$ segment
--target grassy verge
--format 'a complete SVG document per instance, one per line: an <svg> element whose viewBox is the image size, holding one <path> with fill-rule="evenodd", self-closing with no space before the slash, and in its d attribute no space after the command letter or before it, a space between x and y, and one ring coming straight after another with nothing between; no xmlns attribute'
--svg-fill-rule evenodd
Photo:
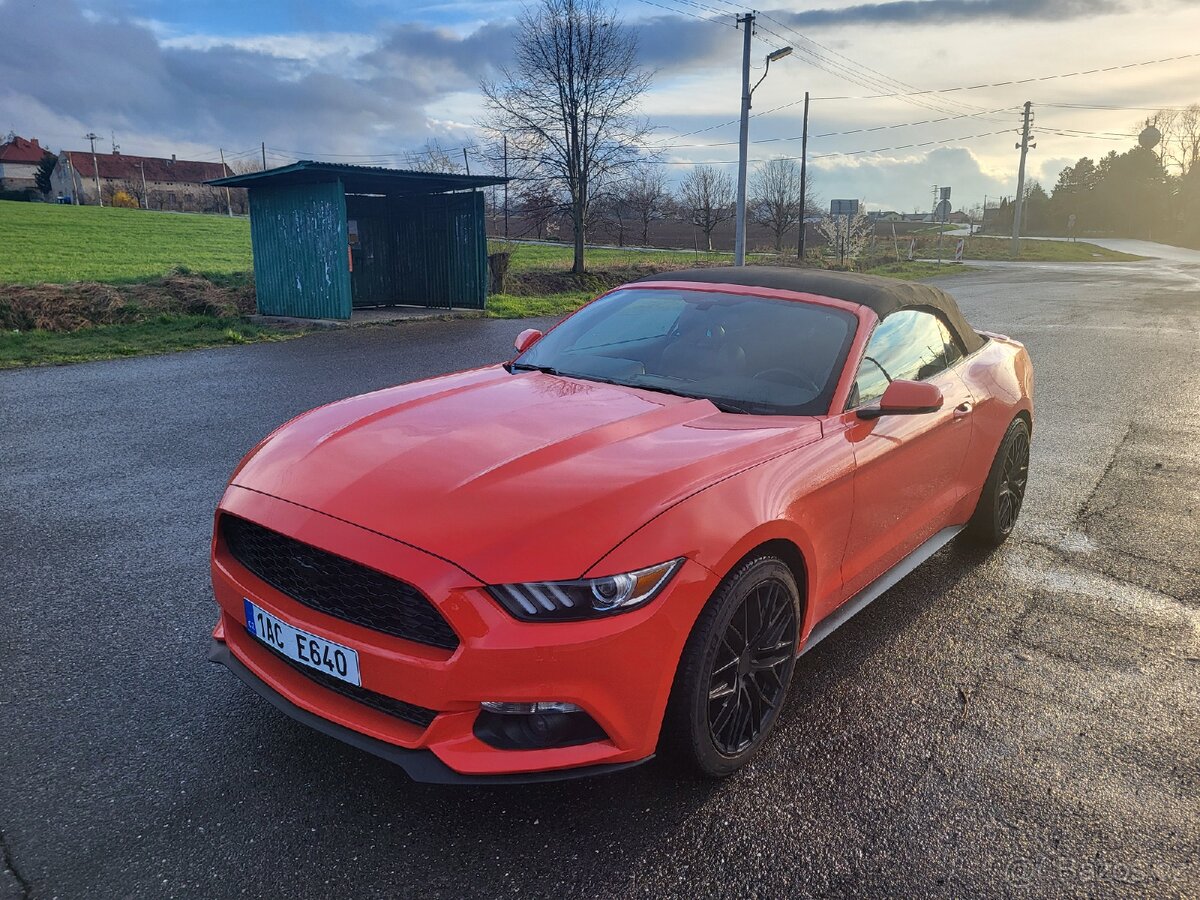
<svg viewBox="0 0 1200 900"><path fill-rule="evenodd" d="M560 316L575 310L594 299L601 292L575 291L537 296L520 296L509 294L500 294L489 297L487 303L487 313L488 317L508 319L547 316Z"/></svg>
<svg viewBox="0 0 1200 900"><path fill-rule="evenodd" d="M1103 262L1136 261L1145 257L1110 250L1091 243L1041 240L1025 238L1021 241L1021 254L1014 259L1010 254L1011 241L1007 238L974 236L965 238L964 259L969 260L1037 262ZM936 236L930 238L926 237L918 241L917 254L927 256L936 253ZM943 238L943 254L953 257L955 238Z"/></svg>
<svg viewBox="0 0 1200 900"><path fill-rule="evenodd" d="M174 315L164 314L149 320L130 324L106 325L67 332L39 330L16 332L0 332L0 369L26 366L70 363L109 358L162 353L197 348L282 340L300 336L306 332L256 325L237 318L196 315Z"/></svg>
<svg viewBox="0 0 1200 900"><path fill-rule="evenodd" d="M644 276L661 272L668 276L671 270L696 266L730 264L730 254L698 254L682 251L589 250L586 254L589 273L583 276L574 276L569 273L572 258L570 246L513 244L505 247L512 255L505 293L489 296L486 313L493 318L519 318L564 315L580 307L608 289ZM965 270L962 266L915 261L881 263L863 268L864 272L905 280L948 276ZM777 261L771 256L760 255L750 258L750 264L771 264Z"/></svg>
<svg viewBox="0 0 1200 900"><path fill-rule="evenodd" d="M732 253L674 250L641 250L630 248L589 248L586 252L586 265L591 270L636 268L648 264L678 268L711 265L728 265L732 259ZM541 244L507 243L492 239L489 243L489 254L505 250L511 253L510 274L518 276L529 273L566 272L571 268L573 261L573 247L568 244Z"/></svg>
<svg viewBox="0 0 1200 900"><path fill-rule="evenodd" d="M161 276L180 267L211 276L226 276L251 270L251 253L248 220L211 215L183 214L138 210L0 201L0 283L27 284L85 281L128 283Z"/></svg>
<svg viewBox="0 0 1200 900"><path fill-rule="evenodd" d="M887 262L863 268L864 273L904 280L917 280L955 275L968 270L964 267L951 261L940 264L933 262L914 260L915 261Z"/></svg>

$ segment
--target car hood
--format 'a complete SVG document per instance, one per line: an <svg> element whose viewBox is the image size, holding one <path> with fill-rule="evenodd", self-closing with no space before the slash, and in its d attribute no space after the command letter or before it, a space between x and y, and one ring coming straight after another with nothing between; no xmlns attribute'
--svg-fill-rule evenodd
<svg viewBox="0 0 1200 900"><path fill-rule="evenodd" d="M820 421L809 417L763 417L721 413L710 402L532 372L511 375L499 365L401 386L340 401L299 416L269 437L242 463L232 483L334 516L443 557L486 583L579 578L614 546L666 508L726 476L820 436Z"/></svg>

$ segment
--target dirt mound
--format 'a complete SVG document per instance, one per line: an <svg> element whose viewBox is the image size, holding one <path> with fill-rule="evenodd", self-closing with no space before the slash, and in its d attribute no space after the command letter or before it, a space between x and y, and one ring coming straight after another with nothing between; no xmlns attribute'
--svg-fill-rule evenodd
<svg viewBox="0 0 1200 900"><path fill-rule="evenodd" d="M12 285L0 286L0 329L25 331L35 329L62 332L69 332L92 326L140 322L164 314L232 317L254 313L254 288L252 283L217 284L202 276L180 273L149 282L121 285L86 282L66 284Z"/></svg>

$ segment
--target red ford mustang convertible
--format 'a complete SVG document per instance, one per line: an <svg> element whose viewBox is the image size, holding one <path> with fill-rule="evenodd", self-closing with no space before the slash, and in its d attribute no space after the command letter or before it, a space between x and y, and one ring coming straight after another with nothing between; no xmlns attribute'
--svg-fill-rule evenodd
<svg viewBox="0 0 1200 900"><path fill-rule="evenodd" d="M378 391L304 413L266 438L238 466L216 512L211 572L220 613L210 654L286 714L396 763L420 781L535 781L612 771L665 752L702 775L725 776L750 760L768 738L788 690L797 658L961 532L982 543L1001 543L1013 529L1025 492L1032 421L1032 369L1021 343L970 329L951 297L932 287L859 276L752 266L679 272L626 285L589 304L546 334L523 332L513 361Z"/></svg>

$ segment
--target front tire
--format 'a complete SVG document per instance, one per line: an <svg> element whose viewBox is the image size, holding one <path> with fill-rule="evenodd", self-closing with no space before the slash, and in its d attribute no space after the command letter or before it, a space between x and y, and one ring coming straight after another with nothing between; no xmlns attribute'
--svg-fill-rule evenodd
<svg viewBox="0 0 1200 900"><path fill-rule="evenodd" d="M1018 417L1011 422L1000 444L975 510L967 525L966 534L975 543L988 546L997 546L1003 543L1012 532L1022 506L1028 479L1030 436L1029 427L1023 418Z"/></svg>
<svg viewBox="0 0 1200 900"><path fill-rule="evenodd" d="M664 721L662 742L664 751L694 773L711 778L725 777L750 761L764 745L775 724L794 671L800 620L799 592L791 570L777 558L763 555L743 563L721 583L700 615L684 649Z"/></svg>

